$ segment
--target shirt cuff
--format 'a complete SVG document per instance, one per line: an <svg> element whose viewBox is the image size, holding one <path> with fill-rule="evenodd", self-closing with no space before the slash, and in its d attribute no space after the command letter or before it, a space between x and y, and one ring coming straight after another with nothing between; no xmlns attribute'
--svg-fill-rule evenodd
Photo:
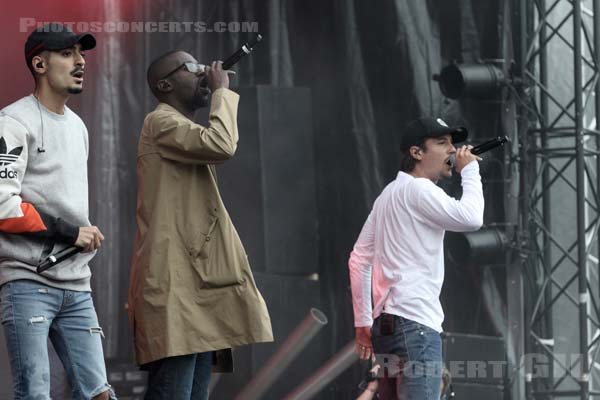
<svg viewBox="0 0 600 400"><path fill-rule="evenodd" d="M461 176L465 174L465 173L469 174L470 173L479 172L479 162L476 160L471 160L461 171Z"/></svg>
<svg viewBox="0 0 600 400"><path fill-rule="evenodd" d="M235 98L239 98L239 94L235 92L230 89L226 88L220 88L216 90L212 93L213 98L216 94L216 96L225 96L225 97L229 96Z"/></svg>
<svg viewBox="0 0 600 400"><path fill-rule="evenodd" d="M362 320L355 322L354 326L356 327L354 328L367 327L372 327L373 323L372 319L367 319L369 320Z"/></svg>

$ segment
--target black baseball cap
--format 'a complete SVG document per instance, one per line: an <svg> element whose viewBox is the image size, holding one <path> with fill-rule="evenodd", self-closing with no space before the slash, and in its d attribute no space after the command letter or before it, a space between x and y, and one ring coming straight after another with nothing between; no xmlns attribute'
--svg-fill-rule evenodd
<svg viewBox="0 0 600 400"><path fill-rule="evenodd" d="M449 134L451 135L453 144L466 140L468 133L467 129L461 126L457 127L450 127L440 118L433 118L427 117L414 120L407 124L401 139L401 149L406 150L413 146L419 146L426 138L434 138Z"/></svg>
<svg viewBox="0 0 600 400"><path fill-rule="evenodd" d="M45 50L56 51L70 48L79 42L82 50L86 50L93 49L96 45L96 41L93 35L89 33L76 34L68 27L59 23L53 22L42 26L30 33L25 45L25 55L28 66L32 58Z"/></svg>

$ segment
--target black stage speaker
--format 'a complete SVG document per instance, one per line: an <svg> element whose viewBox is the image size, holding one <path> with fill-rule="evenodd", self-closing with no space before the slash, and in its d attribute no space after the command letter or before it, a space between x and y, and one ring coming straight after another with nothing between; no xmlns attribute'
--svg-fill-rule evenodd
<svg viewBox="0 0 600 400"><path fill-rule="evenodd" d="M501 337L494 337L468 334L448 333L442 333L443 360L452 377L452 386L456 400L501 400L505 398L504 388L508 380L506 352L504 341Z"/></svg>
<svg viewBox="0 0 600 400"><path fill-rule="evenodd" d="M503 338L468 334L443 333L443 352L445 365L451 372L453 382L459 382L494 385L502 385L505 383L507 367L506 362L506 353Z"/></svg>
<svg viewBox="0 0 600 400"><path fill-rule="evenodd" d="M132 362L107 360L106 364L108 380L120 400L143 400L143 396L147 388L147 373L139 369L137 365Z"/></svg>
<svg viewBox="0 0 600 400"><path fill-rule="evenodd" d="M454 395L453 400L504 400L504 387L502 386L480 384L460 383L451 384Z"/></svg>
<svg viewBox="0 0 600 400"><path fill-rule="evenodd" d="M238 119L240 138L234 158L217 167L218 181L223 199L246 249L253 270L277 274L308 275L317 272L317 223L314 144L310 92L308 88L283 88L264 86L234 89L240 96Z"/></svg>

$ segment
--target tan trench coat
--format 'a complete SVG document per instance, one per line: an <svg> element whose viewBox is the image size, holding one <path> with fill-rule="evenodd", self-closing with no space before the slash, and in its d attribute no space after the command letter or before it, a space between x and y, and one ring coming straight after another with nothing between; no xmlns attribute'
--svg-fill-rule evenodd
<svg viewBox="0 0 600 400"><path fill-rule="evenodd" d="M239 95L227 89L218 89L213 93L208 128L194 123L169 105L162 103L146 117L141 133L138 151L138 176L137 231L131 270L128 307L138 363L143 364L167 357L225 349L240 345L273 340L270 318L264 301L255 284L244 248L219 195L214 165L232 158L236 149L238 137L236 117ZM229 366L221 366L220 370L228 370ZM217 361L222 360L229 357L217 357Z"/></svg>

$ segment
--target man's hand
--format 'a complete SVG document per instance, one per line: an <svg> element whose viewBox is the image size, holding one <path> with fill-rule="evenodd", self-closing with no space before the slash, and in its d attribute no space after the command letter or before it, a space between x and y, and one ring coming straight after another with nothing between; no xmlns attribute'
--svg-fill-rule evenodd
<svg viewBox="0 0 600 400"><path fill-rule="evenodd" d="M208 85L212 92L220 88L229 88L229 79L227 71L222 69L222 61L212 61L210 68L207 70L206 74Z"/></svg>
<svg viewBox="0 0 600 400"><path fill-rule="evenodd" d="M105 239L98 227L94 226L89 227L80 227L78 237L75 243L75 246L83 248L83 252L88 252L96 250L101 247L101 242Z"/></svg>
<svg viewBox="0 0 600 400"><path fill-rule="evenodd" d="M371 331L370 327L355 327L356 337L356 351L359 355L360 359L366 360L370 359L373 353L371 338Z"/></svg>
<svg viewBox="0 0 600 400"><path fill-rule="evenodd" d="M458 149L455 156L456 161L455 168L459 174L465 166L469 163L474 160L481 160L481 158L471 153L472 145L464 145Z"/></svg>

